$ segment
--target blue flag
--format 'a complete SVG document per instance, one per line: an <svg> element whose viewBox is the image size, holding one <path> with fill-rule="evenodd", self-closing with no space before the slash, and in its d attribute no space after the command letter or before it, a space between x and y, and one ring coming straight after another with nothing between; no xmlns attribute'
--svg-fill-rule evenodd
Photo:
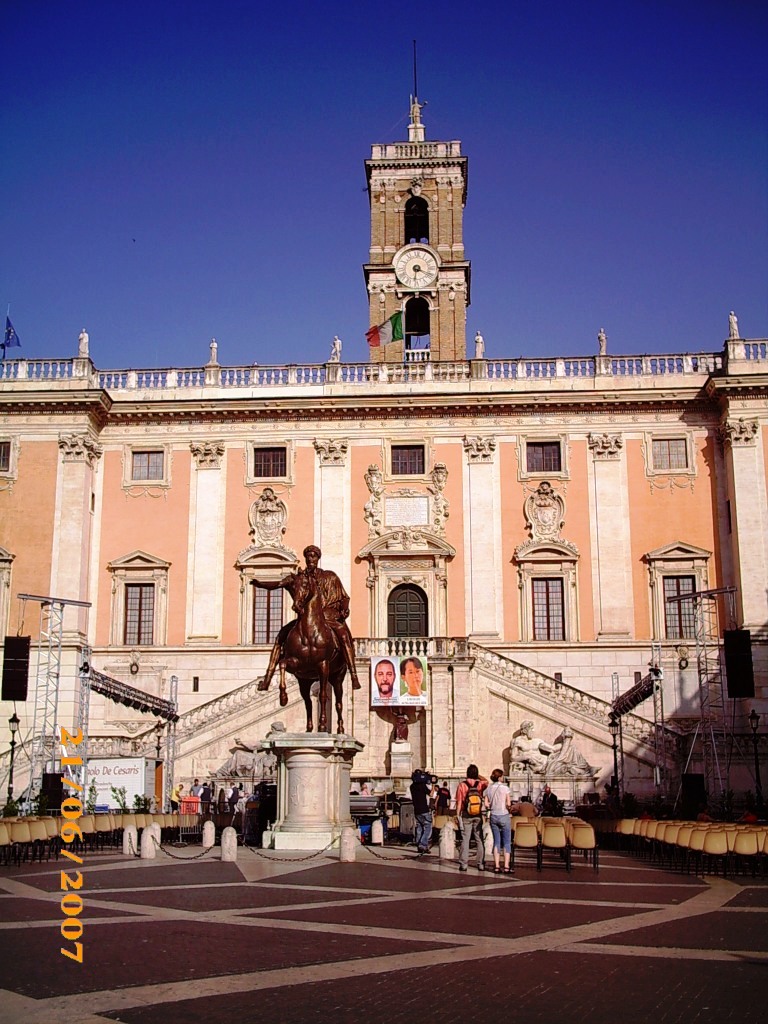
<svg viewBox="0 0 768 1024"><path fill-rule="evenodd" d="M21 347L21 342L8 316L7 315L4 339L2 344L3 352L3 357L5 357L5 352L7 348L14 347Z"/></svg>

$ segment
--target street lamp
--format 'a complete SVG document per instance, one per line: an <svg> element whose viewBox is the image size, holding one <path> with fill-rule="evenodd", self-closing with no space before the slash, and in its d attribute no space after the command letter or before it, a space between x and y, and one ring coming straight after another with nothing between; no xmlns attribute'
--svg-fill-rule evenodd
<svg viewBox="0 0 768 1024"><path fill-rule="evenodd" d="M15 739L18 729L20 721L14 710L14 713L8 722L11 734L10 745L10 755L9 778L7 794L7 801L11 802L13 794L13 780L14 758L16 741Z"/></svg>
<svg viewBox="0 0 768 1024"><path fill-rule="evenodd" d="M609 730L612 738L613 752L614 776L613 775L614 786L618 792L618 756L617 739L619 731L619 724L615 714L611 713L609 717Z"/></svg>
<svg viewBox="0 0 768 1024"><path fill-rule="evenodd" d="M763 806L763 797L760 773L758 750L758 729L760 716L753 708L748 717L749 723L752 731L755 769L756 801L756 806L759 816L762 816Z"/></svg>

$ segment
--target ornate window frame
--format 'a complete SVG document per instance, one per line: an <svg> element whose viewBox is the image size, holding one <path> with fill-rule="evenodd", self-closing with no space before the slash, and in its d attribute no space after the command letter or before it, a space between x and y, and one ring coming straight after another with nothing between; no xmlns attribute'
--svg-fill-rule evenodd
<svg viewBox="0 0 768 1024"><path fill-rule="evenodd" d="M170 562L141 550L135 550L129 554L113 560L106 566L112 577L112 592L109 646L125 647L124 637L126 605L125 597L127 584L150 584L154 586L153 644L147 646L157 647L166 644L167 634L168 590Z"/></svg>
<svg viewBox="0 0 768 1024"><path fill-rule="evenodd" d="M568 542L531 542L520 546L513 559L517 569L520 598L520 642L547 645L578 642L579 636L578 549ZM534 638L533 580L541 578L559 578L563 580L564 625L565 637L561 640L538 640Z"/></svg>
<svg viewBox="0 0 768 1024"><path fill-rule="evenodd" d="M664 589L663 582L664 576L695 576L695 591L705 590L709 588L709 562L712 556L712 552L681 541L675 541L646 553L643 558L647 565L649 576L649 597L653 640L658 641L666 640Z"/></svg>
<svg viewBox="0 0 768 1024"><path fill-rule="evenodd" d="M10 615L11 597L12 564L16 556L4 548L0 546L0 628L3 636L7 635Z"/></svg>
<svg viewBox="0 0 768 1024"><path fill-rule="evenodd" d="M292 440L263 438L258 440L251 440L246 443L244 451L244 469L245 473L244 482L246 487L263 487L272 484L287 486L293 486L295 481L295 469L296 447ZM266 448L279 448L285 448L286 456L286 472L284 476L264 477L255 475L253 471L254 465L254 454L256 450Z"/></svg>
<svg viewBox="0 0 768 1024"><path fill-rule="evenodd" d="M234 566L239 575L239 645L253 647L253 627L255 598L253 580L258 579L270 582L279 580L296 571L299 566L299 559L296 553L288 548L266 547L250 547L240 552ZM283 623L290 619L290 596L283 590ZM271 643L265 646L271 648Z"/></svg>
<svg viewBox="0 0 768 1024"><path fill-rule="evenodd" d="M172 447L171 443L156 443L152 441L145 441L124 445L122 458L123 470L123 489L130 492L145 494L158 489L163 490L169 489L171 485ZM161 479L153 480L137 480L133 478L133 455L140 452L163 452L163 475Z"/></svg>
<svg viewBox="0 0 768 1024"><path fill-rule="evenodd" d="M455 557L456 550L443 540L418 528L403 527L387 532L371 541L359 551L356 562L368 562L369 621L370 637L382 638L388 637L388 601L391 591L400 584L409 583L419 587L426 594L428 636L446 636L448 626L447 563Z"/></svg>
<svg viewBox="0 0 768 1024"><path fill-rule="evenodd" d="M671 428L657 430L645 431L643 435L643 444L642 451L645 468L645 475L649 480L667 484L671 482L671 478L683 478L683 487L687 483L692 483L697 476L694 440L692 431ZM684 440L686 445L687 468L668 469L655 467L653 457L653 442L662 440Z"/></svg>
<svg viewBox="0 0 768 1024"><path fill-rule="evenodd" d="M566 481L570 480L570 453L567 433L548 432L550 433L517 435L518 481L553 479ZM527 471L527 448L529 444L540 444L542 443L558 443L560 447L561 461L561 471Z"/></svg>
<svg viewBox="0 0 768 1024"><path fill-rule="evenodd" d="M0 434L0 442L9 443L9 464L7 469L0 469L0 490L11 490L15 481L18 476L18 463L20 451L20 442L18 437L10 434Z"/></svg>

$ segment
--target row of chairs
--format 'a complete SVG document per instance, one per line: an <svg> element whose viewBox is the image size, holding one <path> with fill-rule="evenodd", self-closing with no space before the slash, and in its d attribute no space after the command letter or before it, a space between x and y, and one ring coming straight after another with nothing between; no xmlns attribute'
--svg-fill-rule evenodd
<svg viewBox="0 0 768 1024"><path fill-rule="evenodd" d="M579 818L554 818L544 816L536 818L512 817L513 838L512 843L512 866L517 850L530 850L535 852L537 870L542 871L544 856L547 851L552 851L565 863L566 871L570 873L573 851L581 852L586 860L590 860L594 870L598 871L598 848L593 826Z"/></svg>
<svg viewBox="0 0 768 1024"><path fill-rule="evenodd" d="M747 824L674 820L621 819L617 830L634 852L658 861L661 865L687 872L718 874L721 865L724 877L731 868L734 873L749 868L754 878L758 870L764 875L768 864L768 826Z"/></svg>
<svg viewBox="0 0 768 1024"><path fill-rule="evenodd" d="M160 824L162 838L167 841L200 831L200 816L195 814L110 813L81 816L75 821L83 838L75 835L67 845L75 852L102 850L108 847L117 847L121 844L123 831L129 825L136 827L138 833L150 823ZM51 853L58 859L63 840L62 831L69 821L60 817L28 817L0 819L0 858L6 865L12 860L18 864L23 860L50 859Z"/></svg>

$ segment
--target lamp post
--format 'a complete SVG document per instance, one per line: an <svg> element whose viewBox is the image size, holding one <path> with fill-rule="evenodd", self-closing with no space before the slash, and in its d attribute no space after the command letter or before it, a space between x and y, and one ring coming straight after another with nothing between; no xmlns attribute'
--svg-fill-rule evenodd
<svg viewBox="0 0 768 1024"><path fill-rule="evenodd" d="M10 745L10 755L9 778L7 794L8 803L12 800L13 792L13 780L14 758L16 741L15 738L19 725L20 721L14 710L13 716L9 719L9 726L11 734Z"/></svg>
<svg viewBox="0 0 768 1024"><path fill-rule="evenodd" d="M609 717L609 730L612 738L614 774L613 776L615 789L618 791L618 756L617 739L619 731L619 724L615 714L611 713Z"/></svg>
<svg viewBox="0 0 768 1024"><path fill-rule="evenodd" d="M763 808L763 797L760 773L758 750L758 729L760 716L753 708L749 715L749 723L752 731L755 769L756 801L756 808L759 816L762 816Z"/></svg>

